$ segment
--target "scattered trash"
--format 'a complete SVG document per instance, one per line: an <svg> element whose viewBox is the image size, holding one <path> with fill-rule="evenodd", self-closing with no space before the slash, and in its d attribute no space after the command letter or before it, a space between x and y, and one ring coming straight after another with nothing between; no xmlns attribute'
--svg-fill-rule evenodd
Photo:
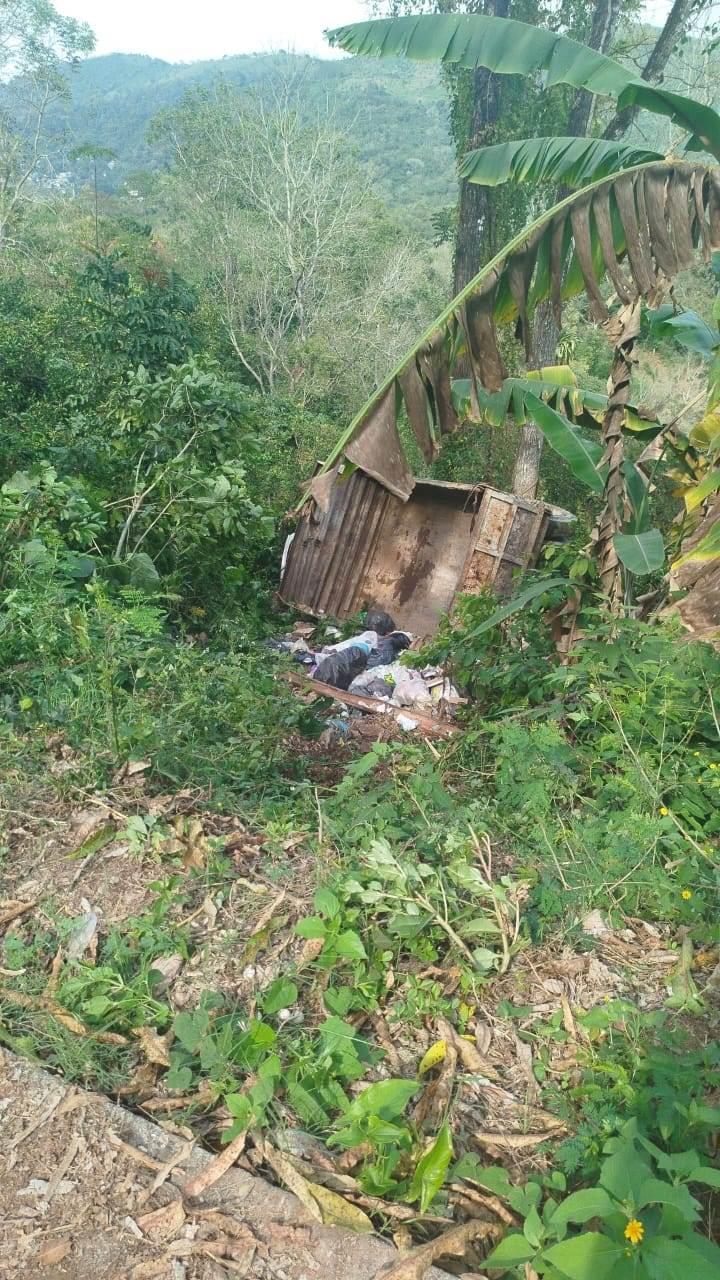
<svg viewBox="0 0 720 1280"><path fill-rule="evenodd" d="M368 669L394 662L402 651L408 649L411 643L411 638L409 634L401 631L394 631L379 639L377 645L368 660Z"/></svg>
<svg viewBox="0 0 720 1280"><path fill-rule="evenodd" d="M370 651L370 645L361 641L342 648L337 652L330 654L319 663L314 673L315 678L336 688L347 690L357 675L365 669Z"/></svg>
<svg viewBox="0 0 720 1280"><path fill-rule="evenodd" d="M382 610L372 608L367 611L365 617L365 623L367 627L377 632L379 636L385 636L397 629L395 623L388 613Z"/></svg>
<svg viewBox="0 0 720 1280"><path fill-rule="evenodd" d="M403 714L397 715L397 722L402 729L407 732L415 730L418 726L418 721L414 720Z"/></svg>
<svg viewBox="0 0 720 1280"><path fill-rule="evenodd" d="M357 717L375 711L382 713L398 707L429 711L431 720L454 709L464 701L440 667L429 667L421 671L399 661L399 656L410 648L413 638L409 632L397 630L390 615L378 609L369 609L365 618L368 629L353 636L328 643L342 634L337 628L325 626L323 630L325 644L312 648L309 642L317 630L313 624L301 622L295 624L290 635L267 642L267 647L300 663L314 680L330 689L346 691L355 696L353 716ZM347 716L329 718L321 740L326 747L349 735L351 731ZM406 731L420 727L427 733L427 723L405 716L400 726Z"/></svg>
<svg viewBox="0 0 720 1280"><path fill-rule="evenodd" d="M358 635L326 647L326 652L340 652L350 647L362 645L367 645L369 652L375 650L378 645L378 632L371 630L366 630Z"/></svg>

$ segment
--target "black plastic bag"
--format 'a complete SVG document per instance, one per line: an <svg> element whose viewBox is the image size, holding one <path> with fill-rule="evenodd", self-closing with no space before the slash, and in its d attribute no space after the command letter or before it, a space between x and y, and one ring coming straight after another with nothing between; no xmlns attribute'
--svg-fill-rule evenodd
<svg viewBox="0 0 720 1280"><path fill-rule="evenodd" d="M367 663L367 668L371 669L378 666L389 665L396 661L399 654L410 646L410 640L406 633L397 631L380 639L376 649L371 653Z"/></svg>
<svg viewBox="0 0 720 1280"><path fill-rule="evenodd" d="M389 614L381 610L372 608L368 610L365 616L365 625L368 630L374 631L380 636L385 636L395 631L395 623Z"/></svg>
<svg viewBox="0 0 720 1280"><path fill-rule="evenodd" d="M353 645L331 654L322 659L314 673L314 678L342 690L347 690L352 682L367 666L369 653L369 648L364 645Z"/></svg>

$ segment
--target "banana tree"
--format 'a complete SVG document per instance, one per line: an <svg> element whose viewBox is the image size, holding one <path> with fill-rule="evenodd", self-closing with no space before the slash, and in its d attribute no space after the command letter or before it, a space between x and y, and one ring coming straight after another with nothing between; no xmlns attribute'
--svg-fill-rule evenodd
<svg viewBox="0 0 720 1280"><path fill-rule="evenodd" d="M464 165L465 177L486 183L513 180L551 180L580 188L552 207L505 246L453 300L357 414L323 468L326 474L344 459L370 472L403 498L413 485L397 427L402 406L426 458L433 458L444 435L455 430L459 421L451 383L460 361L471 370L469 393L472 415L482 417L478 390L497 394L507 375L498 340L498 327L512 321L529 355L533 309L548 298L559 326L563 301L584 291L592 318L604 326L613 348L611 390L603 421L603 448L595 466L597 487L605 497L596 546L602 585L615 608L623 597L621 559L635 570L648 547L657 556L658 537L653 531L629 536L623 532L628 504L622 440L641 299L656 306L678 271L692 264L699 246L707 262L720 244L720 169L692 156L704 150L720 161L720 115L704 104L643 82L613 60L563 36L512 20L479 15L425 15L355 24L329 33L330 42L354 54L433 60L510 75L544 76L547 86L562 83L616 99L619 109L636 105L667 116L689 134L683 148L687 159L664 159L659 154L620 143L574 138L528 139L471 153ZM539 398L532 415L547 435L549 418ZM619 307L611 312L603 282L606 274Z"/></svg>

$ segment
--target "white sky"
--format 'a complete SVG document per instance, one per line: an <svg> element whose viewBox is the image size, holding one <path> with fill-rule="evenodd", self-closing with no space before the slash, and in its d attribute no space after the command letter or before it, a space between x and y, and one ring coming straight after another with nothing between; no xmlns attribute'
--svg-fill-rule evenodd
<svg viewBox="0 0 720 1280"><path fill-rule="evenodd" d="M191 61L239 53L289 49L329 57L331 52L323 36L324 29L366 19L371 14L363 0L54 0L61 13L88 21L97 36L97 53L130 52L149 54L171 61ZM646 11L655 21L660 21L669 8L669 0L647 0Z"/></svg>

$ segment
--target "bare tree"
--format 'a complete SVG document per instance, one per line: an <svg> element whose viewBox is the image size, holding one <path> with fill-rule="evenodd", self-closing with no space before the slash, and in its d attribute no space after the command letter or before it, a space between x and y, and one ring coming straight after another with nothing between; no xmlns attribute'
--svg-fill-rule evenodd
<svg viewBox="0 0 720 1280"><path fill-rule="evenodd" d="M48 0L0 0L0 251L7 247L31 196L33 181L47 162L46 126L49 109L53 102L67 94L66 71L94 47L94 38L88 25L60 15Z"/></svg>

